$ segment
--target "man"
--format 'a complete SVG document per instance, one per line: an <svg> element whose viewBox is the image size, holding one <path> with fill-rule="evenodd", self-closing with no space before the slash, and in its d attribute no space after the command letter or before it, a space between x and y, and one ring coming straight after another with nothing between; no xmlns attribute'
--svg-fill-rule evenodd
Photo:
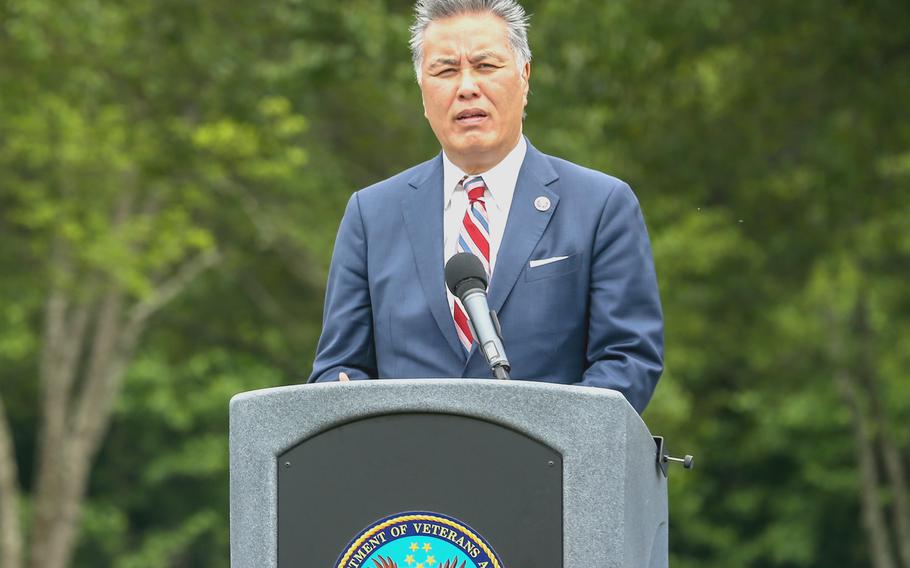
<svg viewBox="0 0 910 568"><path fill-rule="evenodd" d="M460 304L446 290L443 273L445 261L460 250L477 254L491 277L488 292L489 307L498 312L513 378L618 389L639 413L645 408L662 370L662 316L648 237L636 198L623 181L538 152L521 134L529 86L531 56L526 37L527 17L515 0L419 0L410 42L426 118L444 150L437 157L352 195L338 233L328 283L323 328L310 381L378 378L492 377L483 354L478 352Z"/></svg>

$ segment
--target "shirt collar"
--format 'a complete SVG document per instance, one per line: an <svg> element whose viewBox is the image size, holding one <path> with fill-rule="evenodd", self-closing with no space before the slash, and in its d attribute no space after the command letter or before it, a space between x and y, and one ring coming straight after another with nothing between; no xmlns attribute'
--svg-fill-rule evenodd
<svg viewBox="0 0 910 568"><path fill-rule="evenodd" d="M482 176L492 199L493 205L500 209L504 203L510 203L520 169L527 150L527 142L524 136L520 136L518 143L503 160L488 171L470 176L473 177ZM444 208L448 208L459 183L466 175L463 170L451 162L443 149L444 185Z"/></svg>

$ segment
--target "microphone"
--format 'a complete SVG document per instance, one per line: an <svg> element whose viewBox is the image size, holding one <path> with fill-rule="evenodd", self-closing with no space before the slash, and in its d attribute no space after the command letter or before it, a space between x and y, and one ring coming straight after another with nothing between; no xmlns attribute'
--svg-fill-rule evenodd
<svg viewBox="0 0 910 568"><path fill-rule="evenodd" d="M461 302L467 313L474 337L485 356L495 376L500 379L509 379L510 363L506 357L501 337L501 329L495 312L489 309L486 296L487 280L486 272L480 260L475 255L468 253L457 253L445 264L445 280L448 288Z"/></svg>

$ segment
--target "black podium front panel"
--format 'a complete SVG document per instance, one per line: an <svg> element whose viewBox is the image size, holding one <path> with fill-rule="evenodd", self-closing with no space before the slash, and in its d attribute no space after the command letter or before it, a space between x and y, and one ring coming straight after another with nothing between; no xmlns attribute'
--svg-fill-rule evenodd
<svg viewBox="0 0 910 568"><path fill-rule="evenodd" d="M347 423L322 432L297 445L278 457L278 568L334 568L341 554L362 530L381 519L400 513L415 511L436 513L462 522L485 539L506 568L560 568L563 560L562 460L559 452L511 429L481 420L456 415L415 413L377 416ZM436 558L436 565L425 568L440 568L445 558ZM399 563L400 568L413 568L415 564Z"/></svg>

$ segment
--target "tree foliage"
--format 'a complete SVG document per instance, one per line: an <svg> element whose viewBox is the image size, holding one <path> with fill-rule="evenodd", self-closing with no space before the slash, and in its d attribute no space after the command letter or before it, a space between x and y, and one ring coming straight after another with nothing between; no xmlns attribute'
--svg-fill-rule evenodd
<svg viewBox="0 0 910 568"><path fill-rule="evenodd" d="M349 193L436 154L438 145L424 120L407 46L410 0L280 0L271 4L178 1L0 0L0 484L0 562L5 566L227 566L227 401L235 392L301 381L308 374L319 329L324 281L338 219ZM526 2L531 13L532 89L524 131L539 149L629 180L642 203L653 241L667 324L667 371L644 418L678 450L698 455L698 469L671 478L671 548L674 566L841 566L910 567L910 516L907 493L910 341L910 231L910 7L904 2L737 2L725 0L582 2Z"/></svg>

